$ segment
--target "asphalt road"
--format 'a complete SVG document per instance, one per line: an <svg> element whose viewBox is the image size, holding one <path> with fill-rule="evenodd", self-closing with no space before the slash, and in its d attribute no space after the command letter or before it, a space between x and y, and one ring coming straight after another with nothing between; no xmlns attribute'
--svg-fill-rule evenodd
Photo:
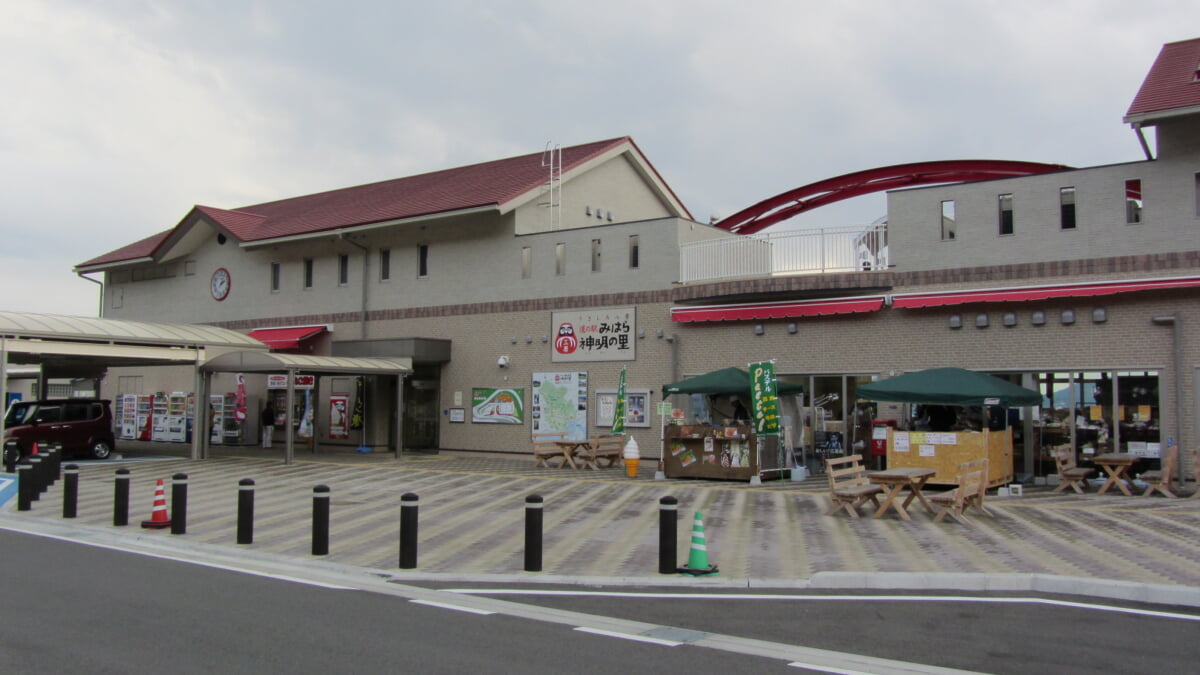
<svg viewBox="0 0 1200 675"><path fill-rule="evenodd" d="M803 672L793 664L814 664L813 672L928 672L939 667L991 673L1188 672L1200 656L1194 637L1200 624L1200 611L1099 604L1080 599L984 599L869 598L793 592L740 593L727 589L698 595L686 589L604 589L561 586L458 584L451 590L372 580L359 583L296 567L242 573L227 562L193 564L170 557L202 557L185 551L179 556L155 557L0 530L0 577L6 580L0 599L0 673L239 672L517 672L528 673L595 672Z"/></svg>

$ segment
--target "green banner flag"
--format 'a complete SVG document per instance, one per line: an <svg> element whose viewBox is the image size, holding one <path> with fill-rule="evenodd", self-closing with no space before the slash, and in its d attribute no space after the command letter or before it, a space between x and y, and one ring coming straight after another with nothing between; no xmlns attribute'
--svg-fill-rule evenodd
<svg viewBox="0 0 1200 675"><path fill-rule="evenodd" d="M773 361L767 361L749 364L752 382L752 393L753 415L756 433L760 435L778 435L780 431L778 388L775 366Z"/></svg>
<svg viewBox="0 0 1200 675"><path fill-rule="evenodd" d="M365 394L364 377L360 376L356 378L356 394L350 424L350 429L358 430L363 428L365 409Z"/></svg>
<svg viewBox="0 0 1200 675"><path fill-rule="evenodd" d="M612 432L615 435L625 435L626 406L626 370L624 367L620 373L616 403L613 415Z"/></svg>

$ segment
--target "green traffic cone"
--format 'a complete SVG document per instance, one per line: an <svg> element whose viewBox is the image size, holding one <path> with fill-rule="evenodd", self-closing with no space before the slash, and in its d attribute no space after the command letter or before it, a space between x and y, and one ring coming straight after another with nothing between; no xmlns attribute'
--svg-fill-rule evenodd
<svg viewBox="0 0 1200 675"><path fill-rule="evenodd" d="M689 576L710 575L718 574L717 566L708 564L706 539L703 529L702 513L696 510L694 520L688 566L678 568L678 572Z"/></svg>

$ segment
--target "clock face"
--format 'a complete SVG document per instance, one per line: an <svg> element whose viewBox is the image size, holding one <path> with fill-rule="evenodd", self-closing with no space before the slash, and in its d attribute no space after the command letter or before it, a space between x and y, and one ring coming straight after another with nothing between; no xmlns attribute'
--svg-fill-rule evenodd
<svg viewBox="0 0 1200 675"><path fill-rule="evenodd" d="M211 280L211 293L213 298L219 301L223 301L229 294L231 283L230 273L225 268L220 268L213 273Z"/></svg>

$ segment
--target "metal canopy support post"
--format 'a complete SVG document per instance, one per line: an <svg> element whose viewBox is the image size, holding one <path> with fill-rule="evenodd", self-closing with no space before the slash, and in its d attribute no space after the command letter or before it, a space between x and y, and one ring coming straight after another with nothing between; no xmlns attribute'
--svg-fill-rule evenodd
<svg viewBox="0 0 1200 675"><path fill-rule="evenodd" d="M7 412L7 400L8 396L7 391L7 343L6 338L0 336L0 439L4 439L4 418Z"/></svg>
<svg viewBox="0 0 1200 675"><path fill-rule="evenodd" d="M289 368L286 372L287 378L286 401L287 413L285 437L285 465L292 465L294 462L295 414L295 378L296 372L294 368Z"/></svg>
<svg viewBox="0 0 1200 675"><path fill-rule="evenodd" d="M397 375L396 378L396 457L397 460L403 459L404 453L404 375Z"/></svg>

